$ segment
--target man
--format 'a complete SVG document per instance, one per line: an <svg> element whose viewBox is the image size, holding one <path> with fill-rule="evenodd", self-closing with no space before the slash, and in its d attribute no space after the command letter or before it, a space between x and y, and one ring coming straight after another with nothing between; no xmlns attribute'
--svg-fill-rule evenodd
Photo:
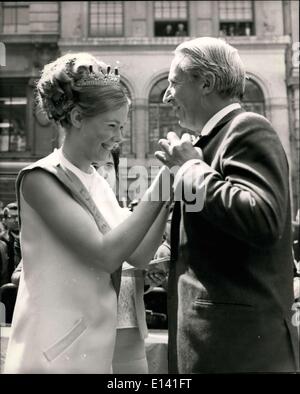
<svg viewBox="0 0 300 394"><path fill-rule="evenodd" d="M117 183L119 175L119 163L120 149L115 147L114 151L113 149L104 163L96 163L95 168L96 166L97 170L102 177L106 180L116 194L117 190Z"/></svg>
<svg viewBox="0 0 300 394"><path fill-rule="evenodd" d="M17 295L19 278L22 269L21 256L21 252L19 235L18 212L18 207L16 202L11 202L4 208L3 213L4 218L3 222L7 228L6 232L2 235L2 239L5 243L7 248L7 269L4 277L4 281L0 281L2 285L0 289L0 301L5 305L6 311L6 323L11 323L12 319Z"/></svg>
<svg viewBox="0 0 300 394"><path fill-rule="evenodd" d="M156 153L156 157L169 167L180 166L174 181L175 189L182 185L185 190L192 190L203 197L203 204L195 213L191 208L191 202L175 201L171 234L171 259L168 288L169 296L169 364L171 373L293 372L298 368L297 339L295 328L291 323L293 296L293 265L291 243L291 225L288 162L278 136L267 119L257 114L244 111L238 102L243 95L245 84L245 70L237 51L221 39L209 38L199 38L182 43L176 48L169 75L169 85L163 100L174 105L181 126L200 136L194 147L186 133L180 140L172 131L159 143L163 151Z"/></svg>
<svg viewBox="0 0 300 394"><path fill-rule="evenodd" d="M6 233L2 236L2 240L6 242L8 250L8 273L9 279L17 266L21 258L21 254L19 236L18 210L17 202L12 202L7 204L3 211L3 218L4 216L3 222L7 229Z"/></svg>

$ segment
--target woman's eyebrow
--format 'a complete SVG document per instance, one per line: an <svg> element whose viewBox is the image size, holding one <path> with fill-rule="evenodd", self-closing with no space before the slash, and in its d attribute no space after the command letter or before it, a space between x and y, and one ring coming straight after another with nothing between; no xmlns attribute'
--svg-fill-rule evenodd
<svg viewBox="0 0 300 394"><path fill-rule="evenodd" d="M120 124L120 121L118 120L106 120L105 123L116 123Z"/></svg>

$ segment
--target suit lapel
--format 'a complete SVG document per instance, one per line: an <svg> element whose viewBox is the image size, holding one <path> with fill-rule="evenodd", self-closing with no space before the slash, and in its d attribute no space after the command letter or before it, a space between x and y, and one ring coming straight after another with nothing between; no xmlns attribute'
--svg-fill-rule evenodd
<svg viewBox="0 0 300 394"><path fill-rule="evenodd" d="M208 142L212 140L221 129L236 116L240 113L245 112L242 108L241 108L234 110L221 119L208 135L200 136L199 140L196 142L195 147L198 147L202 149L206 146Z"/></svg>
<svg viewBox="0 0 300 394"><path fill-rule="evenodd" d="M171 261L174 262L178 259L178 252L180 241L180 234L181 210L181 201L175 201L171 224ZM201 135L199 139L195 145L195 147L199 147L202 149L211 141L224 126L240 113L245 112L241 107L237 109L232 111L219 121L217 124L209 134L201 137Z"/></svg>

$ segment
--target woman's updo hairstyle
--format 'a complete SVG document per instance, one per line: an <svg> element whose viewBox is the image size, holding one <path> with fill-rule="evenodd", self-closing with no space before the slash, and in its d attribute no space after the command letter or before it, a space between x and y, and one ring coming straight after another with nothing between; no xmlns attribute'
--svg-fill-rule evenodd
<svg viewBox="0 0 300 394"><path fill-rule="evenodd" d="M71 126L70 115L71 110L76 106L81 109L82 117L92 117L98 114L121 108L124 104L131 104L125 90L120 83L120 79L117 68L113 73L109 66L87 53L79 53L77 54L67 54L50 63L44 67L41 77L37 84L37 100L42 110L47 114L48 118L60 123L61 127L68 128Z"/></svg>

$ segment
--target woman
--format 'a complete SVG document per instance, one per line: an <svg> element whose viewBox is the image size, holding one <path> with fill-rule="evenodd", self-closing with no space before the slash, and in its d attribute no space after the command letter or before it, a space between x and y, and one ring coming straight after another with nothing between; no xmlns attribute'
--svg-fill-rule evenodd
<svg viewBox="0 0 300 394"><path fill-rule="evenodd" d="M129 100L121 86L117 69L114 73L104 64L88 54L67 54L45 67L37 86L37 96L44 111L64 128L66 134L62 147L43 159L28 167L20 173L17 182L21 228L21 240L23 268L12 326L12 333L8 347L5 372L10 373L110 373L115 341L117 310L117 296L120 280L120 268L123 261L127 261L134 266L143 267L151 258L161 239L168 210L166 206L166 196L162 196L161 201L154 201L162 177L167 169L163 169L147 191L138 208L128 217L119 206L112 190L91 164L101 159L105 160L112 148L122 140L122 134L128 115Z"/></svg>

